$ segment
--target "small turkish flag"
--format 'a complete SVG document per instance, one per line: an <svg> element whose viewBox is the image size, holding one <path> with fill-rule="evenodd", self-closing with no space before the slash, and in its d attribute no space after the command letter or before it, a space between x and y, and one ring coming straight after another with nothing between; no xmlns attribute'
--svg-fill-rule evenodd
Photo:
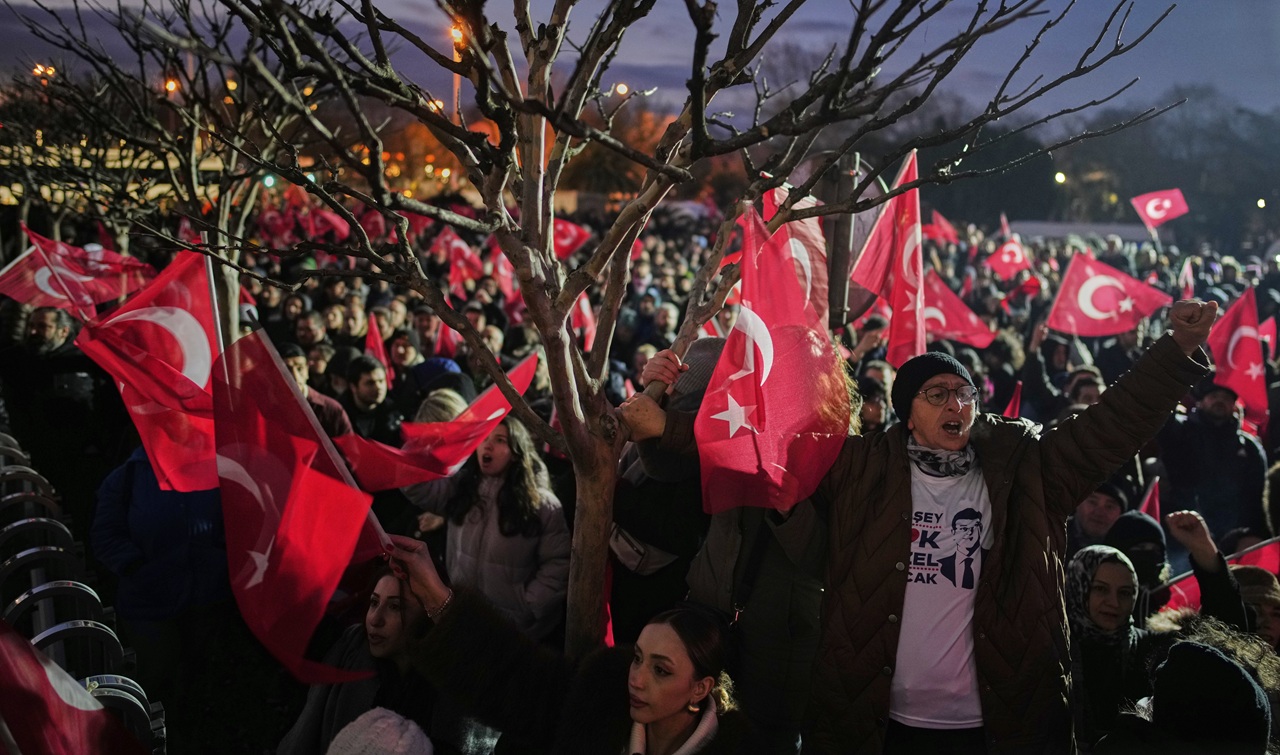
<svg viewBox="0 0 1280 755"><path fill-rule="evenodd" d="M1139 511L1150 516L1158 522L1161 522L1161 515L1159 491L1159 476L1155 476L1149 484L1146 493L1140 506Z"/></svg>
<svg viewBox="0 0 1280 755"><path fill-rule="evenodd" d="M987 258L986 263L992 270L994 274L1002 280L1009 280L1015 277L1020 271L1032 269L1032 266L1019 239L1013 238L1005 242L993 253Z"/></svg>
<svg viewBox="0 0 1280 755"><path fill-rule="evenodd" d="M1019 380L1015 383L1015 388L1009 401L1001 416L1008 418L1020 418L1020 411L1022 394L1023 382Z"/></svg>
<svg viewBox="0 0 1280 755"><path fill-rule="evenodd" d="M1071 259L1047 321L1048 327L1056 331L1083 336L1102 336L1119 334L1136 328L1143 319L1172 303L1172 297L1107 265L1077 254Z"/></svg>
<svg viewBox="0 0 1280 755"><path fill-rule="evenodd" d="M366 356L372 357L382 364L385 370L388 383L394 380L396 372L388 357L385 342L381 334L376 317L371 316L367 318L367 326L364 351Z"/></svg>
<svg viewBox="0 0 1280 755"><path fill-rule="evenodd" d="M988 347L995 338L995 333L953 292L949 289L938 274L932 268L925 274L924 293L924 323L929 336L932 340L946 339L968 344L980 349Z"/></svg>
<svg viewBox="0 0 1280 755"><path fill-rule="evenodd" d="M445 226L437 235L432 243L430 254L447 257L450 265L449 275L450 293L459 299L467 299L466 282L477 280L483 276L483 263L478 254L449 226Z"/></svg>
<svg viewBox="0 0 1280 755"><path fill-rule="evenodd" d="M790 238L790 256L797 267L797 272L804 284L806 296L819 321L827 321L829 306L829 291L826 243L819 219L813 217L787 223L786 227ZM789 193L785 187L778 187L764 196L764 219L767 223L786 200ZM816 206L818 202L811 195L795 202L792 209L804 209Z"/></svg>
<svg viewBox="0 0 1280 755"><path fill-rule="evenodd" d="M553 240L555 256L561 260L569 258L590 239L592 234L590 230L566 220L556 218L553 225Z"/></svg>
<svg viewBox="0 0 1280 755"><path fill-rule="evenodd" d="M1130 201L1135 210L1144 224L1149 229L1153 229L1168 221L1186 214L1189 209L1181 190L1176 188L1153 192L1134 197Z"/></svg>
<svg viewBox="0 0 1280 755"><path fill-rule="evenodd" d="M1251 286L1238 301L1232 304L1214 325L1206 343L1212 353L1215 366L1214 383L1228 388L1235 392L1248 413L1265 415L1268 407L1264 357L1259 334L1255 290Z"/></svg>
<svg viewBox="0 0 1280 755"><path fill-rule="evenodd" d="M597 329L597 322L595 314L585 292L582 292L576 301L570 312L570 328L574 333L581 332L583 352L590 353L595 340Z"/></svg>
<svg viewBox="0 0 1280 755"><path fill-rule="evenodd" d="M850 276L853 282L886 299L894 314L890 322L886 360L898 367L909 359L924 352L926 344L921 287L923 268L921 244L919 193L916 188L891 198L876 220ZM917 156L914 150L904 163L894 184L894 189L917 179Z"/></svg>
<svg viewBox="0 0 1280 755"><path fill-rule="evenodd" d="M931 210L931 223L922 226L922 233L925 238L944 243L958 244L960 240L958 233L952 224L936 210Z"/></svg>

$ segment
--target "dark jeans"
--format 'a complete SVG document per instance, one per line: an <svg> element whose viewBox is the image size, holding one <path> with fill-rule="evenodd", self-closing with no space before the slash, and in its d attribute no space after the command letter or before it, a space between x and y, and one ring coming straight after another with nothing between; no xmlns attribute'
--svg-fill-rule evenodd
<svg viewBox="0 0 1280 755"><path fill-rule="evenodd" d="M954 730L927 729L912 727L890 720L887 727L883 755L915 755L919 753L927 753L931 755L983 755L987 753L985 730L981 728Z"/></svg>

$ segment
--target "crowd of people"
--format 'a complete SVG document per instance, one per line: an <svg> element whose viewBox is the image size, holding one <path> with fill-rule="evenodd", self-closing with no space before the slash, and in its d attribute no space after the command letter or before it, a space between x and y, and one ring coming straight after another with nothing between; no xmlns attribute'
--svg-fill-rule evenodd
<svg viewBox="0 0 1280 755"><path fill-rule="evenodd" d="M1266 752L1280 727L1280 583L1271 569L1228 564L1226 557L1271 538L1279 511L1271 493L1280 436L1244 421L1236 391L1216 379L1204 343L1217 316L1253 286L1262 322L1280 312L1280 260L1196 251L1191 264L1195 296L1112 338L1084 338L1048 330L1044 322L1070 258L1083 252L1179 297L1182 253L1110 239L1023 239L1033 268L1003 281L981 262L1002 241L970 226L959 243L926 242L924 259L996 334L985 349L943 340L896 368L884 359L889 322L874 313L832 334L858 396L843 449L816 492L785 511L748 506L706 515L693 422L738 311L730 303L683 356L671 352L696 272L714 239L718 217L660 209L642 237L612 341L607 391L633 438L620 463L610 547L612 646L580 659L562 655L575 496L572 468L509 415L452 477L374 495L373 509L396 548L353 605L338 606L312 642L311 656L337 668L374 672L361 681L302 689L272 666L239 623L229 587L218 493L162 491L108 377L73 345L77 323L63 310L0 302L2 424L21 440L57 488L104 579L144 685L170 706L171 751L730 753ZM244 264L264 277L301 284L291 294L244 275L243 315L268 333L324 432L402 445L401 423L450 421L491 383L482 360L496 358L504 370L542 346L493 273L453 286L448 256L431 253L430 232L417 241L424 269L493 352L474 353L417 293L368 276L315 277L316 260L247 253ZM1199 607L1170 607L1169 577L1190 570L1199 588ZM525 396L535 413L551 420L550 382L542 366ZM231 668L265 680L228 702ZM1140 508L1154 488L1166 514L1158 521ZM670 386L661 402L634 392L655 380ZM367 352L370 328L382 335L386 364ZM1267 359L1268 385L1280 392L1280 366ZM1018 417L1000 416L1021 385ZM580 218L597 230L607 218Z"/></svg>

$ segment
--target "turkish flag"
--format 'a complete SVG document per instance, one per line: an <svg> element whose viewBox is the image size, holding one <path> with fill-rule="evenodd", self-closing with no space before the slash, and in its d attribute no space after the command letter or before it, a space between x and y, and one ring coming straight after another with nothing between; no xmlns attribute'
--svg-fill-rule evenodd
<svg viewBox="0 0 1280 755"><path fill-rule="evenodd" d="M493 276L508 303L521 294L513 266L497 242L496 237L491 236L487 245L488 246Z"/></svg>
<svg viewBox="0 0 1280 755"><path fill-rule="evenodd" d="M92 318L94 304L117 300L141 287L154 278L155 273L151 266L104 249L93 252L42 237L23 226L34 245L0 271L0 292L19 302L35 307L50 306L69 310L84 319Z"/></svg>
<svg viewBox="0 0 1280 755"><path fill-rule="evenodd" d="M925 327L921 291L922 271L920 213L918 189L912 189L889 200L875 222L862 251L855 262L851 276L852 281L886 300L894 314L890 322L886 360L896 367L925 351ZM914 150L904 163L894 184L894 189L917 179L917 156Z"/></svg>
<svg viewBox="0 0 1280 755"><path fill-rule="evenodd" d="M1264 357L1258 330L1258 319L1254 287L1249 287L1236 303L1230 306L1214 325L1206 342L1212 354L1215 365L1214 383L1225 386L1236 392L1248 415L1265 417L1268 407Z"/></svg>
<svg viewBox="0 0 1280 755"><path fill-rule="evenodd" d="M1144 224L1149 229L1153 229L1168 221L1186 214L1190 210L1180 189L1175 188L1148 193L1135 197L1130 200L1135 210Z"/></svg>
<svg viewBox="0 0 1280 755"><path fill-rule="evenodd" d="M344 241L350 236L351 228L347 221L331 210L323 209L313 209L310 214L313 218L312 223L313 232L317 235L322 236L327 233L332 233L337 241Z"/></svg>
<svg viewBox="0 0 1280 755"><path fill-rule="evenodd" d="M1032 266L1019 239L1014 238L1005 242L986 259L986 263L992 270L995 275L1002 280L1009 280L1015 277L1020 271L1032 269Z"/></svg>
<svg viewBox="0 0 1280 755"><path fill-rule="evenodd" d="M815 320L789 249L791 240L785 227L766 240L763 222L752 208L744 240L741 307L694 422L701 465L704 510L712 514L746 504L784 510L811 494L838 454L849 427L849 402L845 383L824 322Z"/></svg>
<svg viewBox="0 0 1280 755"><path fill-rule="evenodd" d="M595 314L585 292L582 292L576 301L570 312L570 329L575 332L581 331L583 351L589 353L595 340L597 329L597 322Z"/></svg>
<svg viewBox="0 0 1280 755"><path fill-rule="evenodd" d="M367 330L365 340L365 354L378 360L385 367L387 382L393 381L395 375L395 370L389 359L376 317L369 316L367 320Z"/></svg>
<svg viewBox="0 0 1280 755"><path fill-rule="evenodd" d="M1244 552L1227 556L1226 560L1229 565L1247 565L1260 567L1272 574L1280 573L1280 536L1256 545ZM1201 593L1198 582L1192 576L1192 572L1187 572L1174 580L1170 585L1171 598L1162 611L1176 610L1184 607L1198 610L1201 606Z"/></svg>
<svg viewBox="0 0 1280 755"><path fill-rule="evenodd" d="M372 498L351 486L294 382L261 330L240 339L219 359L214 369L213 398L217 438L218 472L226 534L229 577L243 618L260 642L302 682L311 684L348 682L368 675L323 666L304 657L309 641L363 535L377 542L386 538L368 514Z"/></svg>
<svg viewBox="0 0 1280 755"><path fill-rule="evenodd" d="M789 254L797 268L797 274L804 283L806 297L815 317L822 322L827 322L829 309L829 288L826 243L819 218L812 217L787 223L786 228L790 238ZM767 223L786 200L789 193L786 188L778 187L764 196L764 219ZM792 209L804 209L816 206L818 202L811 195L795 202Z"/></svg>
<svg viewBox="0 0 1280 755"><path fill-rule="evenodd" d="M1081 255L1075 255L1071 259L1047 320L1048 327L1056 331L1083 336L1100 336L1113 335L1131 330L1144 318L1173 303L1170 296L1107 265Z"/></svg>
<svg viewBox="0 0 1280 755"><path fill-rule="evenodd" d="M1139 509L1140 512L1151 517L1157 522L1162 522L1159 491L1159 476L1155 476L1149 484L1145 495Z"/></svg>
<svg viewBox="0 0 1280 755"><path fill-rule="evenodd" d="M922 226L922 233L925 238L944 243L958 244L960 240L959 235L954 226L936 210L931 210L931 223Z"/></svg>
<svg viewBox="0 0 1280 755"><path fill-rule="evenodd" d="M995 337L995 333L950 289L932 268L925 274L923 315L926 330L930 338L935 340L946 339L968 344L980 349L988 347Z"/></svg>
<svg viewBox="0 0 1280 755"><path fill-rule="evenodd" d="M569 258L591 238L592 234L590 230L566 220L556 218L553 223L553 247L555 256L562 261Z"/></svg>
<svg viewBox="0 0 1280 755"><path fill-rule="evenodd" d="M483 276L483 262L479 255L446 224L432 242L431 254L447 257L450 265L449 275L450 293L459 299L467 299L465 282L477 280Z"/></svg>
<svg viewBox="0 0 1280 755"><path fill-rule="evenodd" d="M1021 416L1020 412L1023 384L1020 379L1015 383L1015 388L1009 401L1001 416L1008 418L1018 418Z"/></svg>
<svg viewBox="0 0 1280 755"><path fill-rule="evenodd" d="M85 325L75 343L114 378L163 489L187 492L217 487L212 419L211 377L213 363L219 352L218 328L206 259L202 254L184 251L149 285L116 310Z"/></svg>
<svg viewBox="0 0 1280 755"><path fill-rule="evenodd" d="M16 752L46 755L81 755L85 753L125 753L141 755L149 751L81 684L37 649L6 622L0 621L0 729L0 746L8 739L17 747Z"/></svg>
<svg viewBox="0 0 1280 755"><path fill-rule="evenodd" d="M406 442L404 448L399 449L349 433L335 439L336 445L342 450L363 490L373 492L402 487L451 475L461 468L466 459L493 431L512 408L496 385L490 385L465 411L452 421L432 423L403 423L400 430ZM523 360L507 374L517 392L523 394L531 383L536 372L537 358L535 353Z"/></svg>

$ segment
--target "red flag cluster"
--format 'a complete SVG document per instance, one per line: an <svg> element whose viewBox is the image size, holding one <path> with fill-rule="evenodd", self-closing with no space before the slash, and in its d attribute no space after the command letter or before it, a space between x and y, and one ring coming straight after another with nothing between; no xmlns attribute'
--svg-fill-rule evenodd
<svg viewBox="0 0 1280 755"><path fill-rule="evenodd" d="M70 310L85 319L92 316L94 305L120 299L144 285L155 277L154 268L138 260L102 249L93 252L43 237L22 226L34 246L0 271L0 293L33 307L51 306Z"/></svg>
<svg viewBox="0 0 1280 755"><path fill-rule="evenodd" d="M477 280L483 276L483 263L478 254L449 226L445 226L435 238L430 251L434 255L447 258L449 262L449 275L450 293L460 299L467 299L466 282Z"/></svg>

